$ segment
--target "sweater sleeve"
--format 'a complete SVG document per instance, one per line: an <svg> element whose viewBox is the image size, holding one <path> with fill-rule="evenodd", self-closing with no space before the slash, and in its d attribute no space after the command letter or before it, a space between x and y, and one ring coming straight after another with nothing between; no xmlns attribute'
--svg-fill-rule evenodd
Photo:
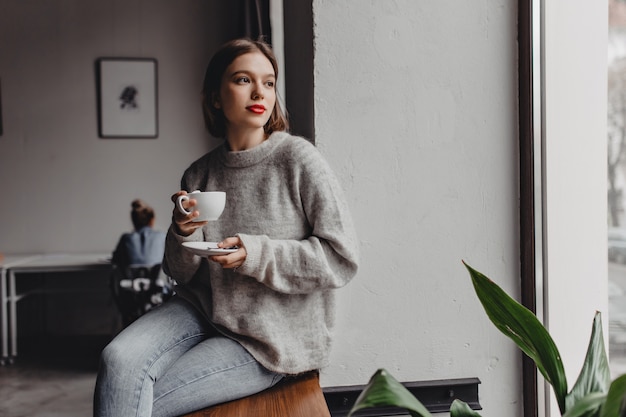
<svg viewBox="0 0 626 417"><path fill-rule="evenodd" d="M162 266L165 273L174 279L177 283L182 284L188 283L194 276L197 272L202 262L202 258L185 249L180 243L187 241L202 241L202 232L199 228L189 236L185 237L177 234L174 230L174 226L171 225L166 235L165 250Z"/></svg>
<svg viewBox="0 0 626 417"><path fill-rule="evenodd" d="M310 235L301 240L282 240L272 239L265 235L238 234L248 253L246 260L237 272L251 276L263 284L278 292L289 294L303 294L342 287L348 283L357 272L359 255L358 242L350 212L341 187L331 168L315 148L311 146L309 150L298 156L300 160L293 179L299 192L302 206L311 231Z"/></svg>
<svg viewBox="0 0 626 417"><path fill-rule="evenodd" d="M172 278L179 284L185 284L191 281L193 277L197 274L204 259L183 248L182 243L189 241L203 241L203 235L202 228L198 228L190 236L183 236L178 234L175 230L173 222L167 232L165 242L165 249L162 266L165 273ZM189 192L188 178L190 174L188 169L181 179L181 189Z"/></svg>

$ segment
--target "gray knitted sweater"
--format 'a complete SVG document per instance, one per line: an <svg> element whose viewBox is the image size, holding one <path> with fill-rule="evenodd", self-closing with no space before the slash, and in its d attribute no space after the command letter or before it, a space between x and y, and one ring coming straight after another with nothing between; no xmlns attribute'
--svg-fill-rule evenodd
<svg viewBox="0 0 626 417"><path fill-rule="evenodd" d="M277 131L260 145L246 151L230 152L225 143L193 163L184 173L181 183L182 190L226 191L226 206L219 220L210 222L187 237L179 236L171 226L167 236L163 270L178 282L177 293L198 307L220 332L238 341L265 367L275 372L294 374L327 366L335 311L335 290L349 282L357 271L358 244L350 214L340 186L331 169L314 146L304 139ZM183 241L221 241L224 237L239 235L247 251L247 259L235 272L205 258L194 255L180 246Z"/></svg>

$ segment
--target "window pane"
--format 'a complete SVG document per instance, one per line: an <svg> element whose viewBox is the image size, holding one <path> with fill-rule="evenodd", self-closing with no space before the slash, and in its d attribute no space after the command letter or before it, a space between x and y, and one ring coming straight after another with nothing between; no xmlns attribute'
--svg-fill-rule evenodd
<svg viewBox="0 0 626 417"><path fill-rule="evenodd" d="M607 136L608 178L608 254L609 266L608 270L609 316L609 343L610 365L613 378L626 372L626 218L624 197L626 184L626 0L609 0L608 70Z"/></svg>

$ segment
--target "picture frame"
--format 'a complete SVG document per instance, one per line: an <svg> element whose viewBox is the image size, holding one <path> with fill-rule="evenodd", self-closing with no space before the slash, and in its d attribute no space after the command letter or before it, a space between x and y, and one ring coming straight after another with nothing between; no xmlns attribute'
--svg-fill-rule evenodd
<svg viewBox="0 0 626 417"><path fill-rule="evenodd" d="M119 58L103 57L96 60L98 119L99 138L158 138L157 61L153 58Z"/></svg>

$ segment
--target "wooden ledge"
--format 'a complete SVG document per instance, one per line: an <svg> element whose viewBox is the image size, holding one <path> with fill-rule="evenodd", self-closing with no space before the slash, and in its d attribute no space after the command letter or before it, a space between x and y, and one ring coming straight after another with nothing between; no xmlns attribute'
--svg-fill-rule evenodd
<svg viewBox="0 0 626 417"><path fill-rule="evenodd" d="M187 414L182 417L279 417L331 417L323 393L319 384L319 376L317 372L310 372L296 378L286 378L273 387L259 393L237 400L221 404Z"/></svg>

